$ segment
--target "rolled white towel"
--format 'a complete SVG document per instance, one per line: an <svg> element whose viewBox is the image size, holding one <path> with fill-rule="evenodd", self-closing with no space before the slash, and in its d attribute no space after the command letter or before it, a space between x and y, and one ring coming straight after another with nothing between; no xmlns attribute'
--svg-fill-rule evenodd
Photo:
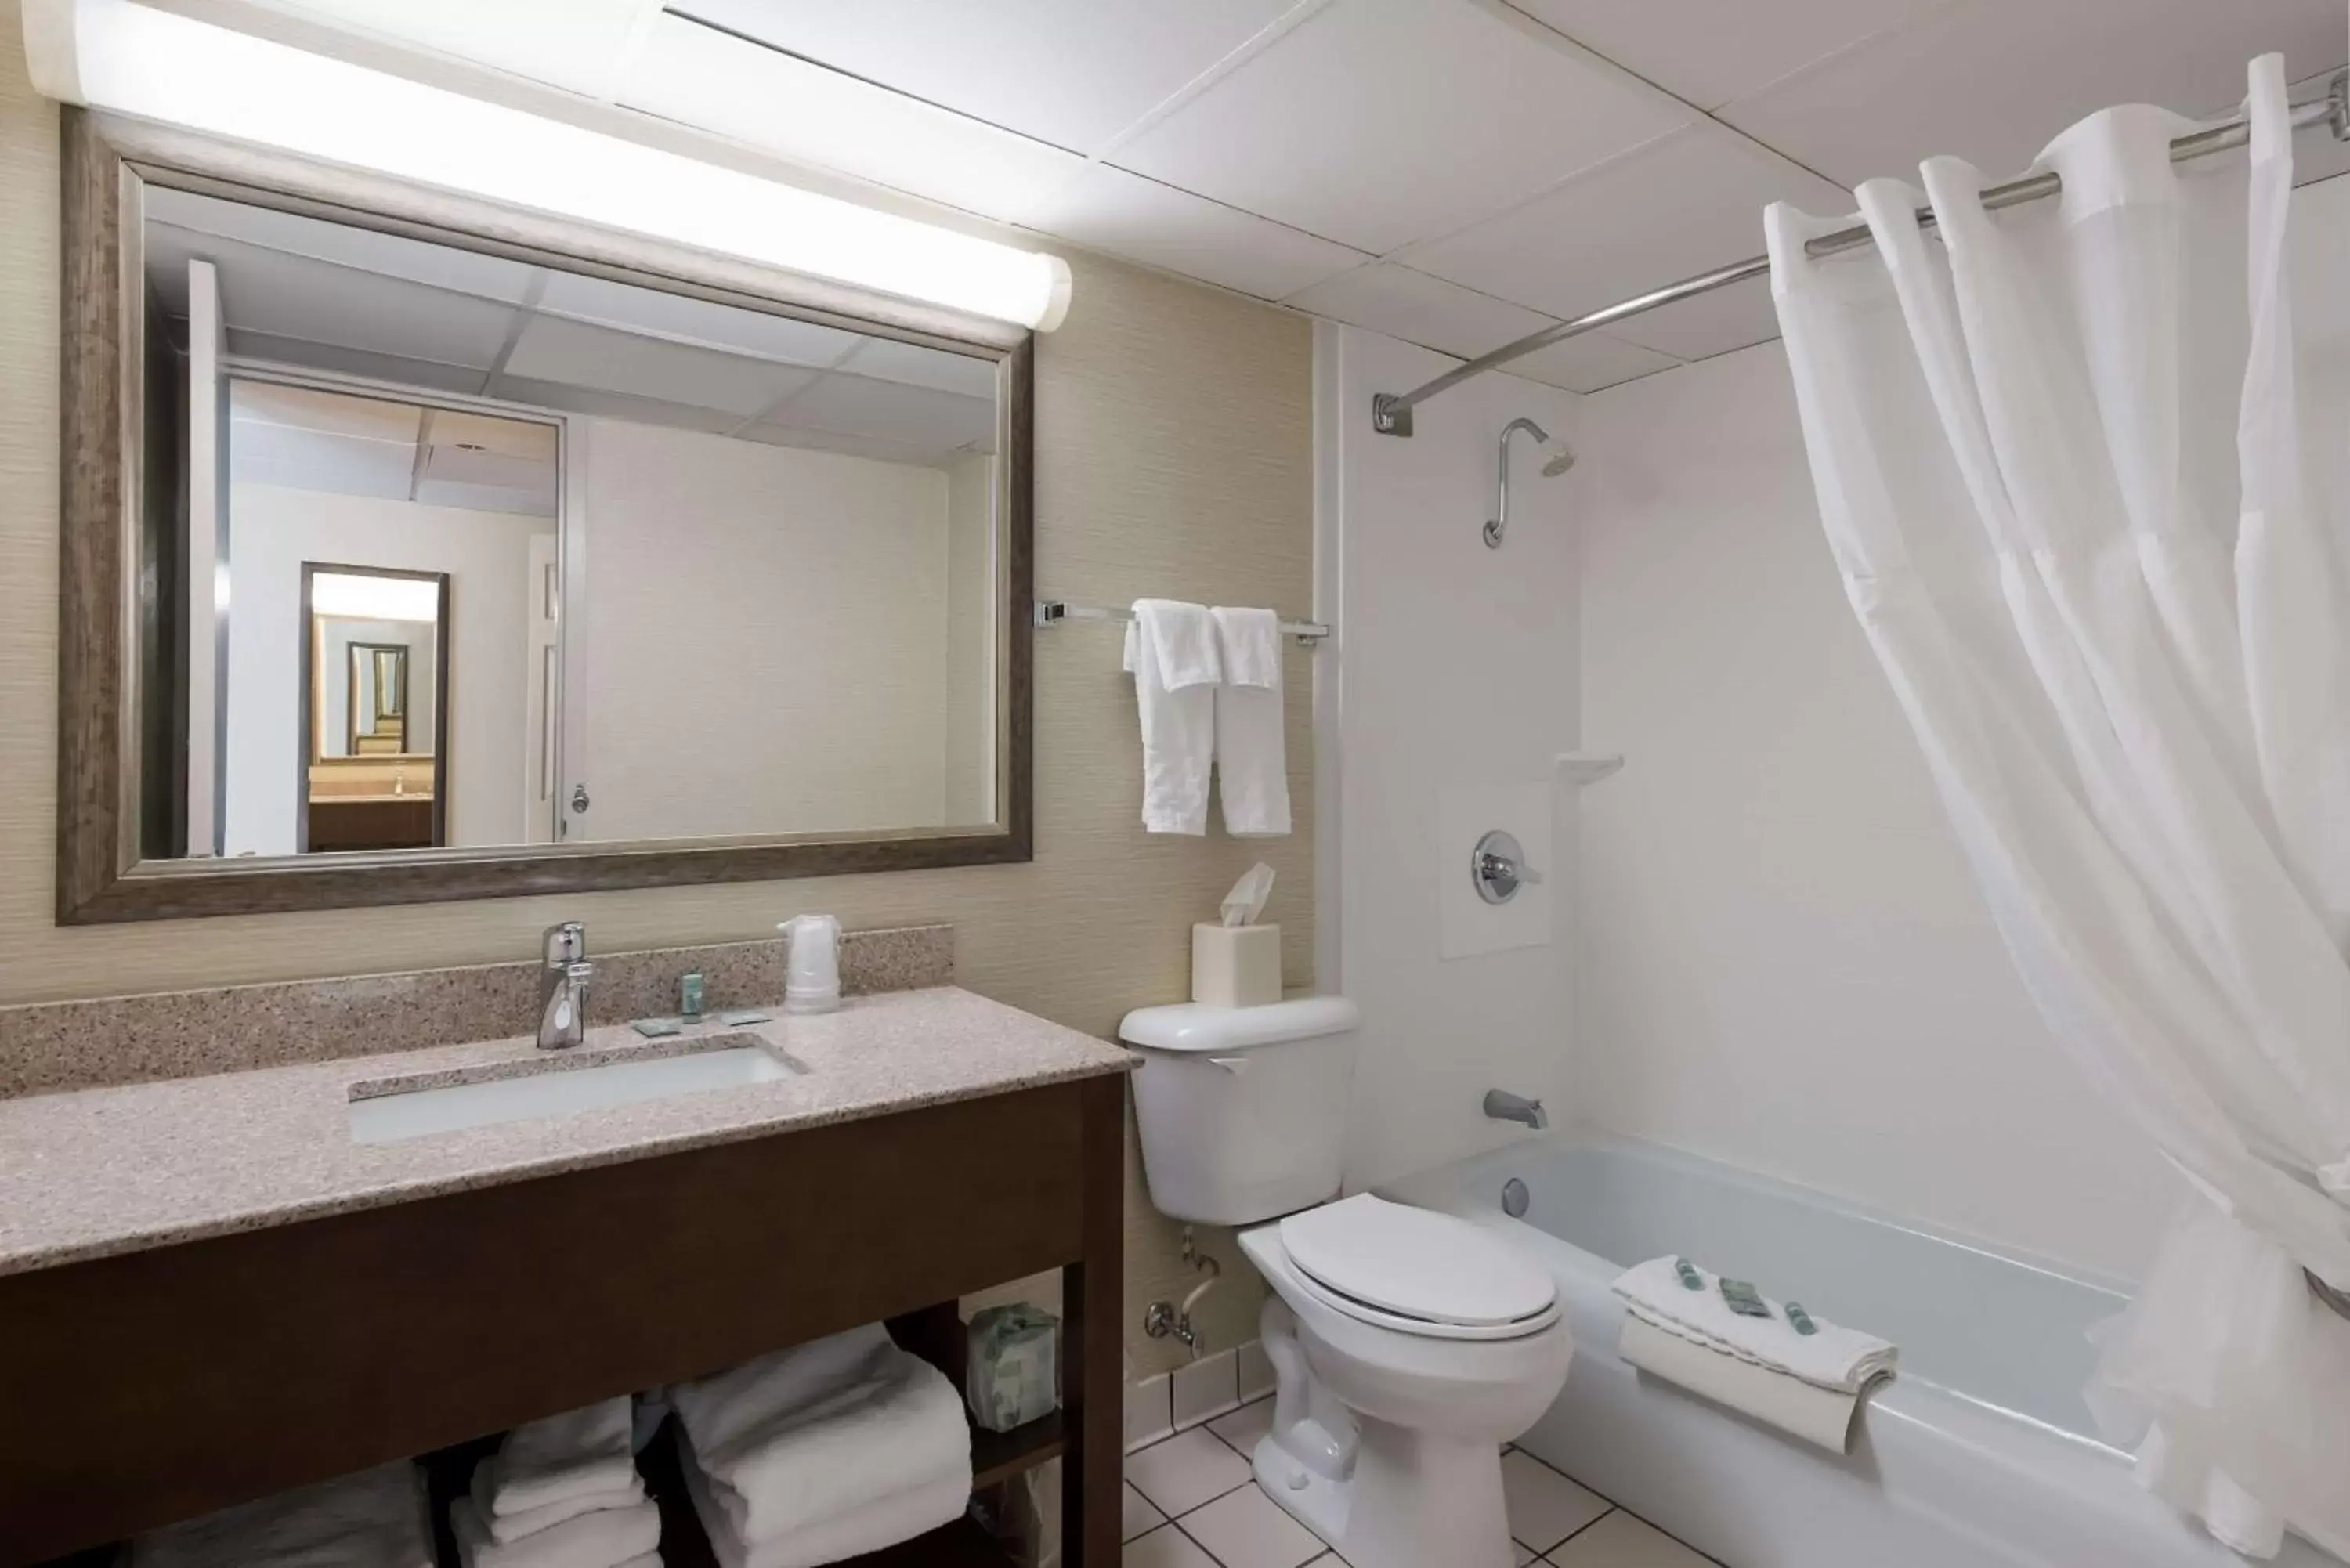
<svg viewBox="0 0 2350 1568"><path fill-rule="evenodd" d="M135 1568L432 1568L434 1559L422 1473L404 1459L256 1501L167 1528L134 1541L130 1558Z"/></svg>
<svg viewBox="0 0 2350 1568"><path fill-rule="evenodd" d="M657 1550L661 1533L658 1505L645 1499L629 1507L585 1513L509 1543L494 1540L484 1518L470 1497L458 1499L451 1507L451 1524L463 1568L616 1568Z"/></svg>
<svg viewBox="0 0 2350 1568"><path fill-rule="evenodd" d="M878 1551L951 1522L963 1515L971 1499L967 1470L962 1478L942 1477L908 1486L868 1500L855 1508L756 1543L747 1542L740 1533L740 1501L707 1475L689 1454L682 1468L688 1491L721 1568L811 1568Z"/></svg>
<svg viewBox="0 0 2350 1568"><path fill-rule="evenodd" d="M470 1494L494 1541L504 1545L588 1513L629 1507L645 1500L646 1493L641 1480L632 1469L628 1484L605 1492L579 1493L533 1509L502 1514L494 1511L494 1468L487 1458L474 1466Z"/></svg>
<svg viewBox="0 0 2350 1568"><path fill-rule="evenodd" d="M1695 1268L1702 1288L1691 1290L1681 1282L1672 1256L1648 1261L1627 1271L1612 1287L1636 1316L1662 1331L1825 1389L1852 1395L1896 1369L1898 1350L1891 1343L1813 1316L1816 1333L1803 1335L1788 1322L1782 1303L1763 1297L1772 1314L1762 1318L1732 1313L1720 1293L1720 1275Z"/></svg>
<svg viewBox="0 0 2350 1568"><path fill-rule="evenodd" d="M971 1478L969 1429L960 1395L941 1373L892 1344L878 1324L765 1357L702 1383L677 1386L669 1396L690 1440L694 1463L742 1505L735 1531L754 1546L857 1511L889 1495L931 1483L969 1495Z"/></svg>
<svg viewBox="0 0 2350 1568"><path fill-rule="evenodd" d="M633 1488L642 1496L633 1458L631 1400L624 1396L525 1424L510 1432L494 1456L484 1462L488 1477L476 1476L476 1497L486 1490L489 1513L501 1516L526 1514L576 1498L608 1495Z"/></svg>

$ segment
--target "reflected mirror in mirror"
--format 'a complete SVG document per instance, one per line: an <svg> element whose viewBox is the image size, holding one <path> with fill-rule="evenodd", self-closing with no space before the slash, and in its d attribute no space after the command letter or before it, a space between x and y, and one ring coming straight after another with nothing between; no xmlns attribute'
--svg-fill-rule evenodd
<svg viewBox="0 0 2350 1568"><path fill-rule="evenodd" d="M999 827L1005 732L1004 359L987 349L944 348L159 186L145 187L140 572L157 586L139 615L140 840L147 859L931 834Z"/></svg>

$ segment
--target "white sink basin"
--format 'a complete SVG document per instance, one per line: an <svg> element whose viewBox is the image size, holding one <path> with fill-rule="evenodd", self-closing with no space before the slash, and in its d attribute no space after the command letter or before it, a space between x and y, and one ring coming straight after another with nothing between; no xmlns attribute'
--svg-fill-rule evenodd
<svg viewBox="0 0 2350 1568"><path fill-rule="evenodd" d="M558 1063L526 1075L459 1085L385 1093L351 1100L348 1108L350 1135L356 1143L380 1143L514 1121L541 1118L684 1095L780 1081L795 1075L795 1069L757 1045L743 1045L643 1060L620 1061L597 1066L565 1069Z"/></svg>

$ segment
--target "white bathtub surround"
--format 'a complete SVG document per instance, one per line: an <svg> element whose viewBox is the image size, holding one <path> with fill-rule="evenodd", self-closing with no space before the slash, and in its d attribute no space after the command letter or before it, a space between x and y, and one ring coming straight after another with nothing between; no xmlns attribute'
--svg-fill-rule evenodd
<svg viewBox="0 0 2350 1568"><path fill-rule="evenodd" d="M1578 1348L1563 1395L1517 1445L1709 1554L1742 1568L2241 1568L2235 1554L2134 1482L2128 1456L2100 1442L2080 1392L2095 1364L2085 1330L2123 1305L2122 1287L1858 1209L1822 1194L1648 1145L1550 1137L1396 1184L1393 1195L1456 1213L1525 1248L1554 1272ZM1634 1370L1613 1349L1624 1306L1610 1287L1627 1262L1669 1248L1705 1257L1738 1277L1786 1281L1808 1308L1879 1328L1901 1343L1904 1370L1866 1402L1854 1458L1832 1458ZM2278 1560L2293 1568L2342 1568L2336 1558L2291 1539ZM1500 1212L1502 1184L1513 1177L1528 1184L1533 1200L1523 1221Z"/></svg>
<svg viewBox="0 0 2350 1568"><path fill-rule="evenodd" d="M1844 222L1771 210L1773 282L1827 531L1853 606L1900 699L2006 941L2053 1030L2198 1186L2127 1316L2105 1336L2095 1406L2104 1432L2137 1450L2139 1480L2247 1555L2273 1555L2287 1528L2350 1552L2350 1326L2303 1288L2302 1270L2350 1289L2350 580L2304 472L2285 265L2293 155L2281 57L2251 65L2249 216L2241 171L2174 169L2167 144L2193 123L2142 106L2095 115L2053 142L2042 161L2064 180L2063 199L1992 219L1973 168L1944 158L1923 169L1942 242L1930 244L1913 214L1918 192L1890 181L1861 187L1874 253L1814 262L1803 242Z"/></svg>
<svg viewBox="0 0 2350 1568"><path fill-rule="evenodd" d="M1210 611L1217 629L1224 678L1215 693L1215 743L1220 807L1226 832L1235 837L1285 836L1291 830L1284 742L1283 651L1278 614L1272 609L1216 607Z"/></svg>
<svg viewBox="0 0 2350 1568"><path fill-rule="evenodd" d="M1575 394L1501 375L1480 377L1421 406L1411 439L1375 434L1367 415L1373 395L1417 387L1455 361L1371 333L1323 325L1316 334L1317 512L1323 523L1318 614L1336 626L1344 644L1331 701L1317 780L1336 786L1337 809L1318 814L1321 934L1336 940L1317 979L1357 1002L1366 1019L1347 1134L1346 1177L1349 1190L1496 1147L1523 1130L1482 1116L1480 1100L1494 1085L1568 1107L1575 967L1567 943L1511 947L1447 962L1437 926L1440 887L1467 884L1470 839L1450 851L1440 845L1444 791L1537 785L1556 864L1543 867L1554 899L1574 897L1572 792L1554 787L1555 756L1580 742L1578 535L1586 523L1581 474L1544 480L1519 454L1507 549L1489 550L1479 536L1492 499L1496 437L1510 420L1528 416L1570 444L1581 444ZM1555 936L1567 917L1555 904Z"/></svg>
<svg viewBox="0 0 2350 1568"><path fill-rule="evenodd" d="M1142 819L1147 832L1194 836L1205 835L1215 740L1215 690L1222 676L1213 622L1203 606L1170 600L1142 599L1134 602L1135 619L1127 624L1122 666L1134 676L1143 750Z"/></svg>

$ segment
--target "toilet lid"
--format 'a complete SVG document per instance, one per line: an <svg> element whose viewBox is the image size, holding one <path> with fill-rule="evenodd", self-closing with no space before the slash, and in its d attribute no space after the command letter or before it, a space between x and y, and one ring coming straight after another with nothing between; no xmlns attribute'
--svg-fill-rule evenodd
<svg viewBox="0 0 2350 1568"><path fill-rule="evenodd" d="M1435 1324L1492 1329L1523 1323L1544 1314L1555 1304L1556 1283L1549 1272L1506 1243L1458 1217L1393 1203L1366 1193L1287 1217L1279 1222L1280 1240L1290 1261L1310 1281L1393 1317Z"/></svg>

